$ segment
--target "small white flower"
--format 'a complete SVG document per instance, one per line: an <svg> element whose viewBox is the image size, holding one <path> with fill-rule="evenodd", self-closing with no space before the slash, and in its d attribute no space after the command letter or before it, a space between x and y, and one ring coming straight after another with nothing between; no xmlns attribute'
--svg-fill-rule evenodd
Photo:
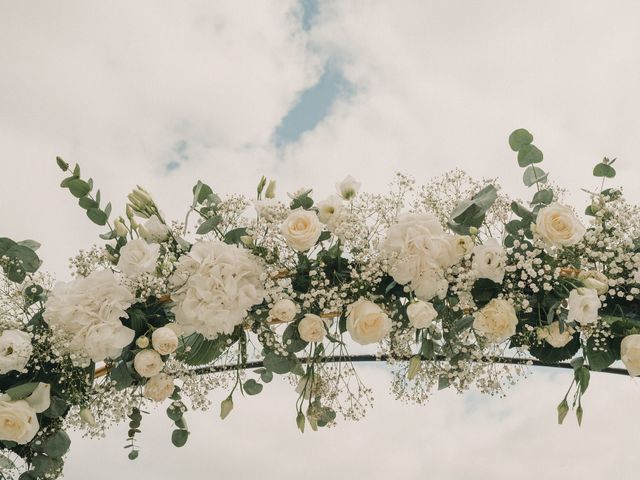
<svg viewBox="0 0 640 480"><path fill-rule="evenodd" d="M155 271L157 262L160 252L160 246L156 244L149 245L144 239L140 238L129 242L120 249L120 257L117 266L127 277L135 277L144 273L151 273Z"/></svg>
<svg viewBox="0 0 640 480"><path fill-rule="evenodd" d="M407 307L407 315L410 323L415 329L420 329L429 327L437 317L437 312L433 306L433 303L421 301L411 302Z"/></svg>
<svg viewBox="0 0 640 480"><path fill-rule="evenodd" d="M154 350L149 349L138 352L134 358L134 368L139 375L149 378L159 374L161 371L164 365L159 353Z"/></svg>
<svg viewBox="0 0 640 480"><path fill-rule="evenodd" d="M576 322L582 325L587 325L597 322L598 318L598 310L601 304L596 290L587 288L576 288L570 292L568 300L568 313L567 320L570 322Z"/></svg>
<svg viewBox="0 0 640 480"><path fill-rule="evenodd" d="M350 200L356 195L360 188L361 184L354 179L351 175L349 175L340 182L336 184L336 189L339 195L346 200Z"/></svg>

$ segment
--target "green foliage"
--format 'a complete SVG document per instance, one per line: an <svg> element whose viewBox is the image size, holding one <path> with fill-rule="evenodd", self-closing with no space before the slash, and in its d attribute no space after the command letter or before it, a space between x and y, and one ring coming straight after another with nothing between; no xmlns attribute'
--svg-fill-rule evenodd
<svg viewBox="0 0 640 480"><path fill-rule="evenodd" d="M474 301L481 307L487 304L492 299L496 297L502 291L502 285L499 284L489 279L481 278L475 281L471 291Z"/></svg>
<svg viewBox="0 0 640 480"><path fill-rule="evenodd" d="M195 333L183 338L182 336L179 348L176 353L177 358L188 365L196 366L209 364L218 358L229 346L226 341L231 338L234 344L237 339L235 335L231 336L227 335L219 335L215 340L209 340L200 334Z"/></svg>
<svg viewBox="0 0 640 480"><path fill-rule="evenodd" d="M177 429L173 431L171 439L174 446L181 447L185 445L188 439L189 431L185 429Z"/></svg>
<svg viewBox="0 0 640 480"><path fill-rule="evenodd" d="M210 232L216 228L222 220L222 216L216 215L210 218L209 218L202 223L197 230L196 233L200 235L203 235ZM226 242L229 243L238 243L236 242Z"/></svg>
<svg viewBox="0 0 640 480"><path fill-rule="evenodd" d="M7 257L8 261L1 263L5 274L10 281L17 283L22 283L25 279L28 273L35 273L42 263L38 256L33 249L28 246L32 241L27 241L18 243L8 238L4 237L0 239L0 257Z"/></svg>
<svg viewBox="0 0 640 480"><path fill-rule="evenodd" d="M451 229L457 233L462 234L469 234L469 227L480 227L484 221L487 212L491 207L497 198L497 191L494 185L487 185L482 189L470 198L461 202L452 212L448 224Z"/></svg>
<svg viewBox="0 0 640 480"><path fill-rule="evenodd" d="M523 182L525 186L529 187L535 184L546 183L548 176L548 174L538 167L532 165L527 167L523 175Z"/></svg>
<svg viewBox="0 0 640 480"><path fill-rule="evenodd" d="M243 236L247 236L247 230L244 226L240 228L232 229L225 234L224 238L224 242L228 244L237 244L241 243L241 239Z"/></svg>
<svg viewBox="0 0 640 480"><path fill-rule="evenodd" d="M611 166L615 161L615 159L611 160L604 158L602 162L596 165L593 170L593 175L596 177L614 178L616 175L616 170Z"/></svg>
<svg viewBox="0 0 640 480"><path fill-rule="evenodd" d="M29 382L7 389L5 393L14 401L21 400L31 395L36 388L40 382Z"/></svg>
<svg viewBox="0 0 640 480"><path fill-rule="evenodd" d="M116 366L109 370L109 375L111 380L115 382L115 388L118 390L122 390L132 385L134 381L131 369L127 363L128 362L120 361Z"/></svg>
<svg viewBox="0 0 640 480"><path fill-rule="evenodd" d="M553 364L570 359L577 353L580 348L579 334L577 332L568 344L561 348L552 347L548 342L544 341L531 345L529 350L530 354L542 362L548 364Z"/></svg>
<svg viewBox="0 0 640 480"><path fill-rule="evenodd" d="M249 395L255 395L259 394L262 390L263 389L263 385L257 382L253 379L248 379L243 385L243 390Z"/></svg>
<svg viewBox="0 0 640 480"><path fill-rule="evenodd" d="M533 164L542 162L543 158L543 153L535 145L531 144L525 146L521 148L518 152L517 158L519 166L523 168Z"/></svg>
<svg viewBox="0 0 640 480"><path fill-rule="evenodd" d="M69 448L71 441L68 435L63 431L58 431L51 436L45 439L42 445L42 451L50 457L55 458L60 458L65 455Z"/></svg>
<svg viewBox="0 0 640 480"><path fill-rule="evenodd" d="M553 192L548 189L541 189L534 194L531 204L536 205L547 205L553 202Z"/></svg>
<svg viewBox="0 0 640 480"><path fill-rule="evenodd" d="M282 341L284 346L287 352L294 353L303 350L307 347L308 343L300 338L297 323L290 323L285 329L282 336Z"/></svg>
<svg viewBox="0 0 640 480"><path fill-rule="evenodd" d="M616 355L615 348L612 341L603 339L597 345L593 336L587 340L586 347L586 353L590 368L595 371L601 371L610 366L616 359L620 357L619 350Z"/></svg>
<svg viewBox="0 0 640 480"><path fill-rule="evenodd" d="M525 129L520 128L514 131L510 134L509 139L509 145L513 151L518 151L532 143L533 139L533 135Z"/></svg>

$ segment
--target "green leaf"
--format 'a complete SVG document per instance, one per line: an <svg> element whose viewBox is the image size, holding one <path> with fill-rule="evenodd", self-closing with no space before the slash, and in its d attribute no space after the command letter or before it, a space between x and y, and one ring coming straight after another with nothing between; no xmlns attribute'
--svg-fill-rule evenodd
<svg viewBox="0 0 640 480"><path fill-rule="evenodd" d="M553 192L548 189L542 189L534 194L531 204L539 204L546 205L550 204L553 200Z"/></svg>
<svg viewBox="0 0 640 480"><path fill-rule="evenodd" d="M517 202L513 201L511 204L511 210L524 221L531 222L534 216L532 212Z"/></svg>
<svg viewBox="0 0 640 480"><path fill-rule="evenodd" d="M189 435L189 431L184 429L177 429L173 431L171 439L174 446L179 447L181 447L185 445L187 441Z"/></svg>
<svg viewBox="0 0 640 480"><path fill-rule="evenodd" d="M128 457L129 460L133 460L137 459L139 455L139 451L137 450L131 450L133 451L129 452Z"/></svg>
<svg viewBox="0 0 640 480"><path fill-rule="evenodd" d="M89 209L95 209L99 207L99 205L96 201L91 199L88 197L83 197L79 199L79 206L86 210Z"/></svg>
<svg viewBox="0 0 640 480"><path fill-rule="evenodd" d="M616 171L611 165L604 163L599 163L594 167L593 172L594 177L601 177L612 178L616 176Z"/></svg>
<svg viewBox="0 0 640 480"><path fill-rule="evenodd" d="M103 226L107 223L108 215L103 211L97 208L91 208L86 211L86 213L89 219L94 223L98 225Z"/></svg>
<svg viewBox="0 0 640 480"><path fill-rule="evenodd" d="M219 224L222 220L222 216L217 215L208 219L201 224L197 230L196 233L200 235L203 235L215 229Z"/></svg>
<svg viewBox="0 0 640 480"><path fill-rule="evenodd" d="M240 228L237 228L229 231L225 234L224 238L224 242L228 244L237 244L241 242L241 237L247 235L247 230L244 226Z"/></svg>
<svg viewBox="0 0 640 480"><path fill-rule="evenodd" d="M62 159L61 157L57 156L56 158L56 162L59 168L64 172L66 172L69 168L69 164Z"/></svg>
<svg viewBox="0 0 640 480"><path fill-rule="evenodd" d="M584 394L588 387L590 378L590 372L588 368L583 366L576 370L575 370L574 374L576 381L580 387L580 391Z"/></svg>
<svg viewBox="0 0 640 480"><path fill-rule="evenodd" d="M1 238L0 239L0 256L2 256L11 248L17 244L16 242L8 238L4 237L3 237Z"/></svg>
<svg viewBox="0 0 640 480"><path fill-rule="evenodd" d="M440 375L438 379L438 390L442 390L448 388L450 384L450 381L448 376L444 375Z"/></svg>
<svg viewBox="0 0 640 480"><path fill-rule="evenodd" d="M167 415L172 421L177 422L183 417L183 406L182 402L173 402L166 410Z"/></svg>
<svg viewBox="0 0 640 480"><path fill-rule="evenodd" d="M322 242L331 238L331 233L328 231L322 231L316 243L317 244L321 243Z"/></svg>
<svg viewBox="0 0 640 480"><path fill-rule="evenodd" d="M308 343L300 338L298 328L296 324L290 323L285 329L282 336L282 342L287 352L294 353L302 350L307 347Z"/></svg>
<svg viewBox="0 0 640 480"><path fill-rule="evenodd" d="M91 190L90 185L86 182L78 178L74 178L68 182L66 186L70 191L73 196L80 198L86 196Z"/></svg>
<svg viewBox="0 0 640 480"><path fill-rule="evenodd" d="M229 337L228 335L222 335L213 340L208 340L200 334L195 333L181 339L181 344L176 354L179 359L188 365L205 365L210 363L217 359L229 346L226 342Z"/></svg>
<svg viewBox="0 0 640 480"><path fill-rule="evenodd" d="M289 357L284 357L271 352L265 356L264 361L264 365L268 370L278 374L285 374L291 372L295 368L297 363L295 358Z"/></svg>
<svg viewBox="0 0 640 480"><path fill-rule="evenodd" d="M537 183L546 183L548 175L545 171L538 167L531 165L525 171L523 175L523 181L525 186L529 187Z"/></svg>
<svg viewBox="0 0 640 480"><path fill-rule="evenodd" d="M68 435L63 431L58 431L53 435L45 440L43 444L43 451L49 456L55 458L59 458L66 454L69 448L71 441Z"/></svg>
<svg viewBox="0 0 640 480"><path fill-rule="evenodd" d="M265 369L265 371L260 373L260 378L263 383L268 383L272 381L273 379L273 374L272 372Z"/></svg>
<svg viewBox="0 0 640 480"><path fill-rule="evenodd" d="M530 144L533 140L533 135L525 129L520 128L514 131L510 134L509 138L509 142L510 148L514 151L519 151L524 147Z"/></svg>
<svg viewBox="0 0 640 480"><path fill-rule="evenodd" d="M243 384L243 388L245 392L249 395L255 395L259 394L262 390L263 389L263 385L257 382L253 379L249 379Z"/></svg>
<svg viewBox="0 0 640 480"><path fill-rule="evenodd" d="M58 418L64 416L67 411L69 406L65 400L55 395L52 394L49 408L43 413L46 417L53 418Z"/></svg>
<svg viewBox="0 0 640 480"><path fill-rule="evenodd" d="M22 400L32 394L33 392L39 384L39 382L30 382L10 388L5 392L13 401Z"/></svg>
<svg viewBox="0 0 640 480"><path fill-rule="evenodd" d="M213 192L210 186L198 180L198 183L194 186L192 190L195 196L197 190L199 186L198 198L195 200L200 204L204 203L209 196L213 196Z"/></svg>
<svg viewBox="0 0 640 480"><path fill-rule="evenodd" d="M530 354L542 362L548 364L552 364L567 360L572 358L580 348L579 334L577 332L568 344L560 348L555 348L545 341L531 345L529 350Z"/></svg>
<svg viewBox="0 0 640 480"><path fill-rule="evenodd" d="M407 379L411 380L415 377L419 370L421 363L421 359L420 355L413 355L409 361L409 365L407 375Z"/></svg>
<svg viewBox="0 0 640 480"><path fill-rule="evenodd" d="M517 160L520 167L525 167L532 164L542 162L543 158L543 154L534 144L529 144L521 147L518 152Z"/></svg>
<svg viewBox="0 0 640 480"><path fill-rule="evenodd" d="M605 342L604 340L600 341L598 346L595 345L594 337L590 337L587 341L587 349L586 353L590 368L595 371L601 371L608 367L616 360L616 356L609 342Z"/></svg>
<svg viewBox="0 0 640 480"><path fill-rule="evenodd" d="M40 243L34 240L28 239L18 242L17 241L18 245L24 246L34 251L36 251L41 247Z"/></svg>
<svg viewBox="0 0 640 480"><path fill-rule="evenodd" d="M122 361L109 371L109 375L112 381L113 381L117 384L115 386L116 390L122 390L130 386L133 382L133 377L126 363Z"/></svg>

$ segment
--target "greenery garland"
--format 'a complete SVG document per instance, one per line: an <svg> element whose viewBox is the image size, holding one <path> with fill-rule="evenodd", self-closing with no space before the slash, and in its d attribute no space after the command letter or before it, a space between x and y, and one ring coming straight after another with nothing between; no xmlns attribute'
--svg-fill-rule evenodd
<svg viewBox="0 0 640 480"><path fill-rule="evenodd" d="M338 413L347 418L360 419L373 398L358 376L353 362L378 359L390 363L394 372L392 391L399 398L422 403L434 389L452 388L461 392L472 386L487 394L500 394L532 365L562 366L574 370L570 388L557 409L560 424L572 406L580 424L583 416L582 400L592 371L622 372L610 366L621 359L630 375L640 375L640 217L638 207L628 204L618 188L604 188L605 180L615 177L614 160L604 159L592 171L602 181L599 191L588 191L587 222L562 202L564 191L549 182L548 175L539 165L544 158L529 132L519 128L508 137L527 186L535 189L529 202L507 199L494 180L475 181L456 170L419 187L411 178L398 174L386 195L360 193L360 184L350 176L336 186L338 193L317 203L310 188L294 192L286 205L275 198L275 182L261 178L254 201L235 195L222 199L203 181L194 186L192 203L183 222L169 222L146 190L139 186L129 196L125 215L110 220L112 209L92 183L59 157L56 163L67 176L60 184L74 196L92 223L106 227L103 243L72 258L73 281L55 283L39 270L38 242L0 238L0 406L0 478L38 479L59 477L70 441L65 429L78 427L98 436L115 423L129 421L127 445L130 460L139 456L136 440L148 405L165 402L174 426L170 440L179 448L189 440L185 411L210 407L207 392L217 388L229 391L219 410L223 419L232 412L234 395L258 395L276 374L288 377L296 391L294 418L300 431L333 425ZM377 345L377 353L353 354L370 344ZM190 233L190 216L197 216L195 232Z"/></svg>

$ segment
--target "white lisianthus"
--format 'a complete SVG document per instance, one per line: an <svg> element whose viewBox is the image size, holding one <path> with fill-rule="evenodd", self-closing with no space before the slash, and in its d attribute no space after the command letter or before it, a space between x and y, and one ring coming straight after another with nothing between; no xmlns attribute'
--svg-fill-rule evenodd
<svg viewBox="0 0 640 480"><path fill-rule="evenodd" d="M297 312L297 308L295 303L292 300L284 298L286 299L281 299L275 302L269 313L269 318L272 320L281 322L286 323L291 322L295 317Z"/></svg>
<svg viewBox="0 0 640 480"><path fill-rule="evenodd" d="M160 252L160 246L156 244L148 244L142 237L129 242L120 249L120 255L117 267L128 277L135 277L144 273L151 273L155 271L157 262Z"/></svg>
<svg viewBox="0 0 640 480"><path fill-rule="evenodd" d="M515 310L512 304L505 300L494 298L485 306L476 313L473 324L473 328L487 340L492 343L501 343L515 334L518 321Z"/></svg>
<svg viewBox="0 0 640 480"><path fill-rule="evenodd" d="M432 325L433 321L437 318L437 312L432 303L423 301L411 302L407 307L407 314L410 324L417 329L427 328Z"/></svg>
<svg viewBox="0 0 640 480"><path fill-rule="evenodd" d="M161 371L164 365L159 353L154 350L146 349L138 352L134 358L133 366L136 371L140 376L148 378L158 375Z"/></svg>
<svg viewBox="0 0 640 480"><path fill-rule="evenodd" d="M355 180L355 178L349 175L340 182L336 184L336 189L339 195L346 200L350 200L356 195L360 188L361 184Z"/></svg>
<svg viewBox="0 0 640 480"><path fill-rule="evenodd" d="M163 401L173 394L175 389L174 380L171 376L163 373L159 373L148 380L144 387L143 395L150 400L157 402L161 402Z"/></svg>
<svg viewBox="0 0 640 480"><path fill-rule="evenodd" d="M322 232L322 225L317 215L314 211L298 208L290 213L281 226L280 231L288 245L296 251L303 252L308 250L315 245Z"/></svg>
<svg viewBox="0 0 640 480"><path fill-rule="evenodd" d="M48 409L50 405L50 385L41 382L32 393L27 398L20 400L12 400L10 396L5 394L0 396L0 440L5 441L11 441L23 445L28 443L35 438L40 426L37 417L37 413L41 413Z"/></svg>
<svg viewBox="0 0 640 480"><path fill-rule="evenodd" d="M334 224L340 213L343 207L343 200L337 196L333 195L322 201L317 204L318 210L318 217L321 222L326 225L330 227Z"/></svg>
<svg viewBox="0 0 640 480"><path fill-rule="evenodd" d="M579 242L582 238L586 230L574 213L571 208L555 202L543 208L538 213L535 228L536 235L543 239L547 245L554 247L561 247L573 245Z"/></svg>
<svg viewBox="0 0 640 480"><path fill-rule="evenodd" d="M636 376L640 375L640 334L633 334L624 337L621 343L621 359L631 376Z"/></svg>
<svg viewBox="0 0 640 480"><path fill-rule="evenodd" d="M560 331L560 321L555 321L548 325L537 329L537 336L539 340L544 340L554 348L561 348L568 344L572 340L575 330L568 325L564 325L564 331Z"/></svg>
<svg viewBox="0 0 640 480"><path fill-rule="evenodd" d="M362 345L370 344L381 341L390 332L392 325L392 321L380 307L371 301L362 298L347 307L347 329L353 340Z"/></svg>
<svg viewBox="0 0 640 480"><path fill-rule="evenodd" d="M52 327L61 330L70 336L70 349L97 362L101 361L108 357L116 357L124 347L133 341L135 334L133 330L123 326L120 319L129 317L126 311L134 301L134 296L130 291L120 284L114 274L109 269L94 272L86 277L77 279L71 282L57 282L48 298L43 316L44 320Z"/></svg>
<svg viewBox="0 0 640 480"><path fill-rule="evenodd" d="M174 352L178 347L179 340L177 335L172 329L165 327L160 327L152 333L151 341L153 349L161 355L168 355Z"/></svg>
<svg viewBox="0 0 640 480"><path fill-rule="evenodd" d="M170 280L176 291L171 295L177 304L171 309L175 315L176 323L181 329L181 335L187 335L197 332L209 339L214 339L221 333L231 334L237 325L240 325L251 307L262 302L264 297L264 278L265 274L261 260L245 249L218 241L214 242L199 242L194 245L189 253L180 258L176 271Z"/></svg>
<svg viewBox="0 0 640 480"><path fill-rule="evenodd" d="M582 325L587 325L597 322L598 318L598 310L601 305L596 289L587 288L576 288L570 292L568 299L568 313L567 320L570 322L576 322Z"/></svg>
<svg viewBox="0 0 640 480"><path fill-rule="evenodd" d="M578 275L578 279L582 281L585 287L596 290L599 295L603 295L606 294L609 288L608 279L604 274L595 270L590 270L586 271L580 271Z"/></svg>
<svg viewBox="0 0 640 480"><path fill-rule="evenodd" d="M458 259L461 259L472 252L474 248L474 242L471 236L465 235L457 235L450 240L453 242L454 249Z"/></svg>
<svg viewBox="0 0 640 480"><path fill-rule="evenodd" d="M298 325L298 331L301 339L307 342L320 342L325 338L326 330L326 321L319 316L314 314L306 314L300 321Z"/></svg>
<svg viewBox="0 0 640 480"><path fill-rule="evenodd" d="M442 270L428 269L424 271L415 279L410 283L417 298L424 301L428 301L436 297L441 299L445 298L448 288L448 282L442 275Z"/></svg>
<svg viewBox="0 0 640 480"><path fill-rule="evenodd" d="M505 250L495 239L491 238L481 245L476 245L473 249L472 269L477 278L486 278L498 283L502 283L504 277L507 258Z"/></svg>
<svg viewBox="0 0 640 480"><path fill-rule="evenodd" d="M22 372L31 357L33 351L33 347L31 343L31 337L28 333L15 329L8 329L0 332L0 375L13 371Z"/></svg>
<svg viewBox="0 0 640 480"><path fill-rule="evenodd" d="M166 240L169 235L169 227L160 221L157 215L153 215L145 222L138 227L138 231L143 239L150 243L160 243Z"/></svg>

